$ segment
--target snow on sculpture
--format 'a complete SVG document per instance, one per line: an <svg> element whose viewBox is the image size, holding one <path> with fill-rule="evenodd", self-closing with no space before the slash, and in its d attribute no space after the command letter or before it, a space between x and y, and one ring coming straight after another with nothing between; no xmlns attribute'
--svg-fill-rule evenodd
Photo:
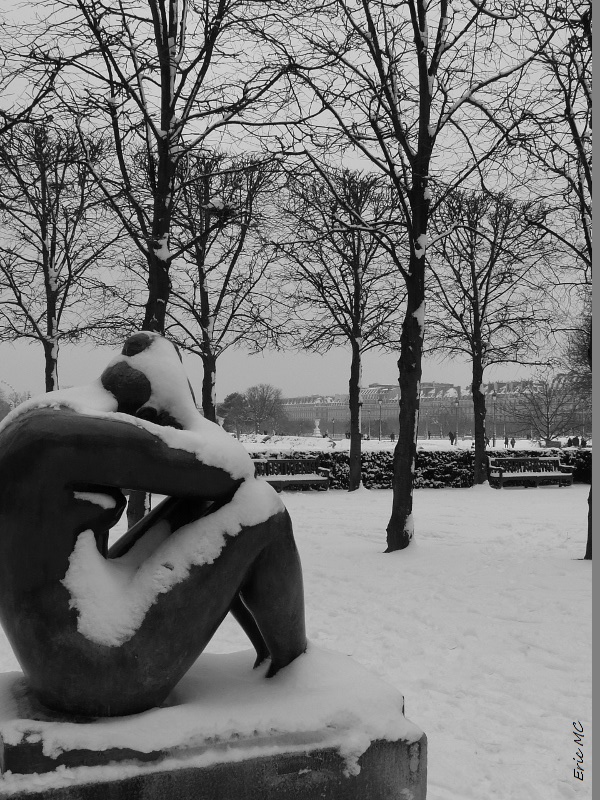
<svg viewBox="0 0 600 800"><path fill-rule="evenodd" d="M24 403L7 416L0 427L0 619L31 688L43 704L56 710L92 716L133 714L160 705L203 650L230 610L248 635L257 652L257 665L269 657L271 676L306 650L302 573L289 516L275 491L264 480L255 478L253 464L243 447L220 427L200 416L175 346L155 333L143 332L131 336L97 381L87 386L50 393ZM127 505L123 489L167 494L167 498L108 549L108 535Z"/></svg>

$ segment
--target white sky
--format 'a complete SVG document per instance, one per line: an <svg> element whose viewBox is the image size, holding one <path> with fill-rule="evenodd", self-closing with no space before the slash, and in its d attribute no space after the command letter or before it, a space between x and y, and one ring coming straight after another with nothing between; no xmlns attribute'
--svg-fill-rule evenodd
<svg viewBox="0 0 600 800"><path fill-rule="evenodd" d="M221 401L231 392L242 391L258 383L269 383L281 389L284 396L344 393L348 391L350 352L339 348L323 356L292 352L278 353L270 351L261 355L251 355L241 350L226 351L217 362L217 400ZM9 386L20 392L28 390L34 395L44 391L44 372L43 353L40 345L23 343L0 343L0 392L9 392ZM61 388L85 384L97 378L118 349L91 346L87 344L65 345L59 350L59 380ZM363 370L363 387L373 383L397 383L397 353L380 354L372 352L365 355ZM426 358L423 373L423 380L455 383L463 386L470 383L470 367L465 363L453 362L437 363ZM531 373L517 365L510 365L490 371L484 377L489 380L509 380L527 377ZM184 360L186 370L199 402L202 374L202 366L199 358L187 356Z"/></svg>

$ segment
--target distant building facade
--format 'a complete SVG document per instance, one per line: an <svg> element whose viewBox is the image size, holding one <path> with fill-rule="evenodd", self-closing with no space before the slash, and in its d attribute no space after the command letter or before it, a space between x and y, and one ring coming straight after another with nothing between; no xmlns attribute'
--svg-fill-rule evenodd
<svg viewBox="0 0 600 800"><path fill-rule="evenodd" d="M473 403L470 386L462 387L450 383L434 382L422 382L420 392L419 438L446 438L451 431L462 438L474 435ZM341 437L350 430L349 394L334 394L285 398L283 402L287 417L290 421L305 422L313 428L317 419L321 433ZM527 437L532 434L513 418L511 411L522 394L534 388L535 384L532 380L498 381L482 385L481 390L486 397L486 432L489 438L511 436ZM371 384L361 390L361 429L363 434L372 438L378 438L380 434L386 438L398 434L399 388L397 384ZM591 410L589 418L581 417L578 429L591 431Z"/></svg>

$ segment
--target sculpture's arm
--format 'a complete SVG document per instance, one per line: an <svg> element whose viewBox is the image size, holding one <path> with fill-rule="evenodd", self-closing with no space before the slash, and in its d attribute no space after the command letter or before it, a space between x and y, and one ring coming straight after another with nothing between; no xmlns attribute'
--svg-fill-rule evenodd
<svg viewBox="0 0 600 800"><path fill-rule="evenodd" d="M70 409L43 407L30 410L4 431L1 440L3 453L0 459L11 470L11 464L30 462L43 467L46 479L52 484L78 484L104 485L130 489L141 489L159 494L216 499L229 495L241 481L232 477L225 469L202 462L195 453L167 445L160 436L139 425L133 417L130 423L126 419L77 414ZM185 437L185 431L176 433Z"/></svg>

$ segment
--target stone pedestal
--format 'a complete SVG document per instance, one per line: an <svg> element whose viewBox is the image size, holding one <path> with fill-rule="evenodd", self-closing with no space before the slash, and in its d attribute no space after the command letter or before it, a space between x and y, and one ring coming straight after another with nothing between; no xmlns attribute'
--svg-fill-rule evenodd
<svg viewBox="0 0 600 800"><path fill-rule="evenodd" d="M266 680L264 668L252 670L252 651L200 658L163 707L128 717L77 720L45 709L31 695L20 673L0 674L0 799L79 800L314 800L426 800L426 736L403 716L403 696L348 658L311 647L307 653L274 678Z"/></svg>

